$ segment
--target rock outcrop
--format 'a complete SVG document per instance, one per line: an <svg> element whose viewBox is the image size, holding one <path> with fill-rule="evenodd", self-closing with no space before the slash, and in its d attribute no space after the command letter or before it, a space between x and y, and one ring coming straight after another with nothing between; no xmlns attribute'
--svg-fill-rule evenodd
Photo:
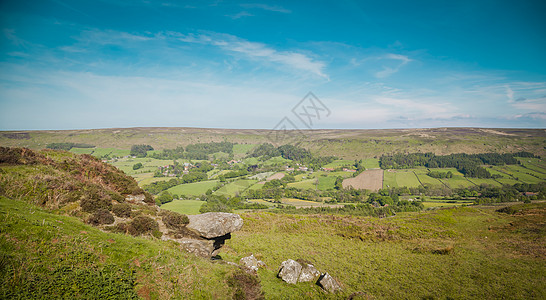
<svg viewBox="0 0 546 300"><path fill-rule="evenodd" d="M277 276L287 283L294 284L298 282L309 282L316 281L316 284L323 288L325 290L329 292L333 293L341 289L341 285L332 277L327 273L322 274L311 264L304 262L300 263L300 262L289 259L283 262L282 262Z"/></svg>
<svg viewBox="0 0 546 300"><path fill-rule="evenodd" d="M179 239L175 239L188 251L202 257L209 258L217 255L220 249L224 244L226 240L231 238L231 232L241 229L243 222L242 218L238 214L214 212L197 215L188 215L189 222L186 226L186 228L193 233L192 236Z"/></svg>

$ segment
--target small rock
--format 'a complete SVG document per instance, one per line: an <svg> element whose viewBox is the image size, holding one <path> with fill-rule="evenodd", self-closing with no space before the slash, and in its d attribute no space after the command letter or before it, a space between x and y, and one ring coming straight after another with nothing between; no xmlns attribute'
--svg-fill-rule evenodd
<svg viewBox="0 0 546 300"><path fill-rule="evenodd" d="M230 213L216 212L207 213L196 215L188 215L189 223L186 227L189 229L194 231L203 237L209 239L224 236L234 231L240 230L243 225L243 220L239 215Z"/></svg>
<svg viewBox="0 0 546 300"><path fill-rule="evenodd" d="M282 263L279 272L277 276L286 282L292 284L296 284L302 270L302 265L299 263L291 259L289 259L283 262Z"/></svg>
<svg viewBox="0 0 546 300"><path fill-rule="evenodd" d="M327 273L325 273L318 279L317 284L320 286L325 290L332 293L342 289L339 283L332 277Z"/></svg>
<svg viewBox="0 0 546 300"><path fill-rule="evenodd" d="M308 282L317 280L321 275L321 274L313 265L305 263L306 264L302 264L302 270L299 277L298 282Z"/></svg>
<svg viewBox="0 0 546 300"><path fill-rule="evenodd" d="M265 263L261 261L256 259L253 255L253 254L247 257L241 258L240 263L242 265L247 268L251 270L256 271L261 267L265 267Z"/></svg>

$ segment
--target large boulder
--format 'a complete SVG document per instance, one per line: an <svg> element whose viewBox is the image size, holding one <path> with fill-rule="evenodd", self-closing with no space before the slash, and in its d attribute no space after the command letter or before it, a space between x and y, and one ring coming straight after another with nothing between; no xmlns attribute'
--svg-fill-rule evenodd
<svg viewBox="0 0 546 300"><path fill-rule="evenodd" d="M341 287L339 283L332 277L327 273L325 273L318 279L317 284L327 291L333 293L339 290L341 290Z"/></svg>
<svg viewBox="0 0 546 300"><path fill-rule="evenodd" d="M230 213L216 212L211 212L198 215L189 215L189 224L185 227L197 233L202 237L209 239L225 236L230 233L241 229L243 225L243 220L239 215Z"/></svg>
<svg viewBox="0 0 546 300"><path fill-rule="evenodd" d="M298 279L302 270L302 265L296 261L292 260L293 259L289 259L283 262L282 263L279 272L277 276L283 280L284 281L291 284L296 284L298 281Z"/></svg>
<svg viewBox="0 0 546 300"><path fill-rule="evenodd" d="M321 275L321 273L311 264L306 263L302 263L302 269L299 277L298 282L307 282L316 281Z"/></svg>

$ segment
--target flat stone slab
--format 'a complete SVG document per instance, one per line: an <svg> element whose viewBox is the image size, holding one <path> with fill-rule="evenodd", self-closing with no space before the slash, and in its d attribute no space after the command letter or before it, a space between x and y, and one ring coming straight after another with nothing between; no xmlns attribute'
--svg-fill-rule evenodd
<svg viewBox="0 0 546 300"><path fill-rule="evenodd" d="M189 223L186 227L191 230L197 233L204 238L210 239L222 236L241 229L243 225L243 220L239 215L230 213L218 212L212 212L196 215L188 215Z"/></svg>

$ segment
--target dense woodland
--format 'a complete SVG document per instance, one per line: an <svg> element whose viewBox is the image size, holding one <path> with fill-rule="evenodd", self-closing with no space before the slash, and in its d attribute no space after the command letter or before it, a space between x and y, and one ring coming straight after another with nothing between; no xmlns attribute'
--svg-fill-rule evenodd
<svg viewBox="0 0 546 300"><path fill-rule="evenodd" d="M205 143L189 144L186 148L182 147L178 147L174 149L166 149L161 152L152 154L151 157L158 159L182 159L205 160L209 160L209 155L220 152L226 153L232 155L234 143L226 142L211 142L209 143Z"/></svg>
<svg viewBox="0 0 546 300"><path fill-rule="evenodd" d="M401 169L412 168L422 166L429 168L455 168L467 177L484 178L490 178L494 177L481 165L492 165L519 164L517 157L535 157L534 154L527 152L520 152L516 153L508 153L502 154L494 153L472 154L466 154L462 153L439 156L432 153L425 153L395 154L390 156L384 155L380 157L380 167L383 169Z"/></svg>

